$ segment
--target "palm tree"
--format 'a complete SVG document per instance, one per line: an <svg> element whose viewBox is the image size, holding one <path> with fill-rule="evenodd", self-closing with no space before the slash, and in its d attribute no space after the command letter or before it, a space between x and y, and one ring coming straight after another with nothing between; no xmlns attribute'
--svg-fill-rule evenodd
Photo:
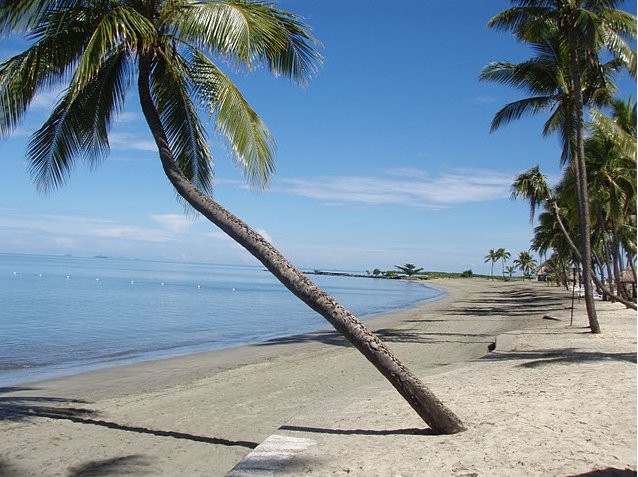
<svg viewBox="0 0 638 477"><path fill-rule="evenodd" d="M496 253L498 257L502 262L502 271L503 279L505 279L505 263L511 256L510 252L503 248L496 249Z"/></svg>
<svg viewBox="0 0 638 477"><path fill-rule="evenodd" d="M531 273L534 269L536 267L536 263L532 256L529 252L525 251L520 251L518 258L513 261L514 265L522 271L525 277L531 278Z"/></svg>
<svg viewBox="0 0 638 477"><path fill-rule="evenodd" d="M628 68L632 75L636 74L636 55L627 42L627 37L636 38L636 20L634 16L615 8L621 4L621 0L511 0L515 6L490 19L488 26L511 31L521 40L536 42L552 38L558 40L555 45L563 45L567 48L569 93L568 100L569 143L571 147L571 162L575 170L577 188L582 264L586 305L591 330L594 334L600 332L593 298L590 235L591 230L584 145L584 110L587 100L583 87L583 78L590 74L596 75L596 71L602 72L600 57L601 50L605 48L612 54L616 62ZM599 74L597 83L603 88L608 88L605 75Z"/></svg>
<svg viewBox="0 0 638 477"><path fill-rule="evenodd" d="M492 249L490 249L488 253L484 258L484 263L491 262L491 273L490 275L492 280L494 280L493 270L494 266L494 263L500 259L500 256L496 250Z"/></svg>
<svg viewBox="0 0 638 477"><path fill-rule="evenodd" d="M520 197L527 199L530 204L530 223L532 223L536 211L542 204L551 211L551 216L547 214L541 214L541 225L535 229L535 241L533 248L540 251L545 251L552 247L557 250L561 248L557 243L556 234L562 235L563 240L560 241L564 250L568 246L575 260L581 261L580 251L574 243L562 217L561 209L558 205L557 196L548 184L546 178L541 172L538 165L517 176L511 187L511 194L512 200ZM592 279L601 290L614 299L621 302L631 308L636 309L636 305L632 302L616 295L599 280L596 274L592 274ZM565 190L570 184L569 178L574 176L567 172L561 184L561 189ZM566 193L564 197L573 197L572 193Z"/></svg>
<svg viewBox="0 0 638 477"><path fill-rule="evenodd" d="M505 267L505 272L508 273L510 281L512 278L512 276L515 271L516 271L516 267L514 266L509 266Z"/></svg>
<svg viewBox="0 0 638 477"><path fill-rule="evenodd" d="M347 310L309 280L259 234L211 198L212 184L212 159L199 113L202 108L215 118L216 129L228 140L234 158L243 169L250 184L265 185L273 171L272 138L267 128L228 77L211 58L221 58L238 67L264 65L274 73L305 85L319 64L320 56L315 49L316 41L298 17L267 4L240 0L197 2L182 0L59 0L47 2L25 0L0 2L0 36L15 32L26 32L32 41L27 50L0 64L0 136L7 137L21 120L36 94L48 86L66 81L68 85L48 120L32 137L27 154L33 179L39 190L48 191L62 186L77 161L85 160L93 167L103 160L109 151L108 135L112 119L121 110L128 87L135 80L142 111L157 147L162 168L179 196L263 263L289 290L332 324L384 375L434 431L451 434L464 430L463 423L430 392L421 381L394 356L384 343Z"/></svg>
<svg viewBox="0 0 638 477"><path fill-rule="evenodd" d="M395 266L400 272L408 276L412 276L418 274L419 274L425 269L421 268L416 268L415 264L409 263L407 263L403 266Z"/></svg>

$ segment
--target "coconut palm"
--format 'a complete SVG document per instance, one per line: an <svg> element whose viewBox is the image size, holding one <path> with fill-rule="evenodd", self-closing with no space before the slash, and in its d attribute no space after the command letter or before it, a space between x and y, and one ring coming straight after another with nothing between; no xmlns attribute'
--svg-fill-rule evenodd
<svg viewBox="0 0 638 477"><path fill-rule="evenodd" d="M0 36L20 31L29 35L30 47L0 65L0 136L5 137L15 129L39 91L64 81L67 86L49 118L31 138L27 154L33 180L40 190L49 191L59 187L67 180L75 164L83 160L94 167L107 156L109 148L108 136L111 122L123 106L127 90L134 81L142 111L156 145L163 170L179 196L258 259L296 296L324 317L358 349L382 373L434 431L452 433L465 429L461 421L448 409L358 319L296 269L288 260L248 225L212 199L212 159L199 113L213 116L216 128L228 142L233 156L252 185L266 185L273 170L272 138L267 128L214 59L227 60L233 67L265 65L273 73L305 85L321 60L312 38L300 18L266 3L241 0L194 2L187 0L57 0L46 2L34 0L0 1Z"/></svg>
<svg viewBox="0 0 638 477"><path fill-rule="evenodd" d="M510 281L512 278L513 273L516 271L516 267L514 266L508 266L506 268L505 266L505 271L509 276Z"/></svg>
<svg viewBox="0 0 638 477"><path fill-rule="evenodd" d="M587 100L583 87L589 76L600 72L597 83L601 89L608 88L606 79L602 73L600 55L602 49L609 51L617 63L626 67L636 77L636 56L626 39L636 37L636 20L634 15L618 10L621 0L511 0L514 6L491 19L487 26L513 31L520 40L535 42L550 39L556 39L555 45L563 45L567 49L569 97L568 121L570 125L568 129L571 147L570 159L576 174L582 263L586 305L591 332L600 333L593 297L591 261L590 218L584 145L584 110Z"/></svg>
<svg viewBox="0 0 638 477"><path fill-rule="evenodd" d="M556 250L563 249L562 256L569 254L574 257L574 260L581 261L580 251L572 240L572 235L565 224L564 209L559 208L557 195L549 186L545 177L541 172L538 165L517 176L511 187L511 195L513 199L520 198L527 199L530 204L530 224L533 220L534 214L538 207L542 205L552 212L540 214L540 225L535 230L535 238L532 246L536 251L546 252L550 247ZM632 302L615 294L605 286L594 273L591 278L601 290L614 299L621 302L631 308L636 309L636 305ZM574 198L569 185L573 185L573 176L568 169L559 187L564 201ZM575 210L575 206L567 209ZM571 221L576 221L575 216Z"/></svg>
<svg viewBox="0 0 638 477"><path fill-rule="evenodd" d="M514 261L514 265L523 272L524 277L531 278L531 272L536 268L536 262L531 254L527 251L522 251Z"/></svg>
<svg viewBox="0 0 638 477"><path fill-rule="evenodd" d="M411 276L422 273L424 269L422 268L417 268L414 264L410 263L407 263L403 266L395 266L400 272L408 276Z"/></svg>
<svg viewBox="0 0 638 477"><path fill-rule="evenodd" d="M493 270L494 266L494 263L500 259L500 256L497 251L498 250L490 249L488 253L484 258L484 263L491 262L491 271L490 275L492 280L494 280Z"/></svg>
<svg viewBox="0 0 638 477"><path fill-rule="evenodd" d="M500 248L495 251L498 257L498 258L502 263L502 272L503 280L505 277L505 263L511 256L510 252L503 248Z"/></svg>

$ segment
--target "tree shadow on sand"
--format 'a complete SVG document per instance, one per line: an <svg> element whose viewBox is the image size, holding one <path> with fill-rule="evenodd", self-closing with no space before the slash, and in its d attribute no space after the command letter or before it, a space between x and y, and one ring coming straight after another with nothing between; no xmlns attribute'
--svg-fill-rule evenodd
<svg viewBox="0 0 638 477"><path fill-rule="evenodd" d="M156 473L152 468L152 462L148 457L141 455L129 455L101 460L97 460L88 462L70 469L69 477L100 477L112 475L115 476L128 475L133 476L156 475Z"/></svg>
<svg viewBox="0 0 638 477"><path fill-rule="evenodd" d="M599 469L580 474L575 474L566 477L635 477L637 474L636 470L626 469L610 468L605 469Z"/></svg>
<svg viewBox="0 0 638 477"><path fill-rule="evenodd" d="M622 361L636 364L637 358L635 353L612 353L580 351L573 348L563 348L561 349L552 349L527 351L507 352L494 352L481 358L484 360L525 360L525 362L517 365L518 367L529 368L534 368L551 365L560 364L571 364L596 361Z"/></svg>
<svg viewBox="0 0 638 477"><path fill-rule="evenodd" d="M130 426L100 419L96 419L98 412L92 409L77 406L91 404L83 400L53 397L35 396L20 396L11 395L7 396L0 396L0 421L15 421L36 418L35 417L65 420L80 424L100 426L115 430L145 434L161 437L169 437L216 445L245 447L253 450L259 443L249 441L235 440L230 440L222 438L195 435L181 432L151 429L139 426Z"/></svg>
<svg viewBox="0 0 638 477"><path fill-rule="evenodd" d="M412 435L416 436L433 435L437 435L431 428L415 428L393 429L382 429L378 430L372 429L341 429L323 428L303 426L284 425L279 428L279 430L284 430L298 432L316 433L342 435L382 436L397 435Z"/></svg>
<svg viewBox="0 0 638 477"><path fill-rule="evenodd" d="M421 344L444 343L459 343L463 344L480 343L484 343L488 345L494 341L494 334L470 333L439 333L423 331L406 330L386 328L375 330L375 334L384 341L390 343L408 343ZM318 342L332 346L345 347L351 347L351 344L337 332L327 330L325 331L318 331L272 339L261 343L258 343L254 346L270 346L284 344L299 344L313 342Z"/></svg>
<svg viewBox="0 0 638 477"><path fill-rule="evenodd" d="M446 313L449 315L468 315L485 316L506 315L510 317L527 316L531 315L544 314L552 311L563 310L569 307L565 299L560 297L545 293L538 290L498 290L500 291L488 292L483 293L479 300L465 301L459 301L455 303L453 308Z"/></svg>

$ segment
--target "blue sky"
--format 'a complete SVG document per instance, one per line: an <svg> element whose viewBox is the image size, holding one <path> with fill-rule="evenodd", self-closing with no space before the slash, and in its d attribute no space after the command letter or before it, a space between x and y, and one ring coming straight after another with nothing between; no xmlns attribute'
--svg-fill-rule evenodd
<svg viewBox="0 0 638 477"><path fill-rule="evenodd" d="M486 29L487 20L510 5L502 0L409 0L395 3L372 0L286 0L276 4L304 17L321 43L325 64L305 90L262 71L232 74L249 101L269 127L277 142L276 171L268 191L254 191L245 186L241 172L233 165L220 138L211 130L216 176L215 199L252 225L301 268L386 269L409 261L429 270L461 271L470 268L477 272L490 273L483 259L489 249L504 247L514 256L528 248L532 232L526 203L509 200L509 187L515 175L537 164L552 178L560 176L558 139L541 137L542 117L525 119L489 134L491 118L501 106L522 96L522 92L477 80L482 67L495 60L523 61L532 54L508 34ZM110 158L95 170L78 167L64 188L45 196L38 194L30 181L24 157L28 137L41 123L58 96L56 90L42 94L34 103L30 114L12 137L1 144L4 167L0 180L0 252L63 254L239 264L257 263L207 221L187 216L164 175L132 89L124 112L112 129ZM0 40L0 58L4 59L20 51L17 39ZM625 78L621 83L625 96L635 91L635 84ZM635 3L628 2L625 8L635 14Z"/></svg>

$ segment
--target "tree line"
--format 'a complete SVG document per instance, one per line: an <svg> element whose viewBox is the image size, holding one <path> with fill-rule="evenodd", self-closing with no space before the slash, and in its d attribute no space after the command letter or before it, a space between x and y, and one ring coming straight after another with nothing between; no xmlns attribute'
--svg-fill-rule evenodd
<svg viewBox="0 0 638 477"><path fill-rule="evenodd" d="M594 283L609 294L610 290L597 275L607 269L608 280L614 273L615 286L619 286L621 258L630 266L635 281L636 191L636 104L615 96L619 91L613 80L624 70L636 79L636 54L627 41L636 37L636 20L634 16L619 9L620 1L513 0L513 7L495 16L487 25L493 28L512 32L519 41L529 45L534 52L534 57L520 63L502 61L491 63L483 69L480 78L526 91L529 96L508 104L496 113L492 122L492 131L522 117L545 112L549 114L542 131L544 136L559 134L562 146L560 163L563 168L563 179L554 191L541 182L542 176L535 168L518 177L513 186L513 195L528 198L532 211L543 204L547 209L535 231L532 247L541 252L553 251L550 263L558 273L569 262L578 264L582 274L589 327L593 333L600 333L594 299ZM636 305L623 296L613 296L634 309ZM592 121L587 125L585 118L588 111Z"/></svg>
<svg viewBox="0 0 638 477"><path fill-rule="evenodd" d="M493 281L494 277L494 264L499 261L501 261L502 267L502 276L504 280L508 273L510 280L515 271L518 270L522 272L524 278L529 278L531 279L535 270L537 263L529 251L521 251L518 256L513 262L513 265L507 266L505 265L511 257L511 253L503 248L490 249L484 259L486 263L491 262L491 269L490 276Z"/></svg>

